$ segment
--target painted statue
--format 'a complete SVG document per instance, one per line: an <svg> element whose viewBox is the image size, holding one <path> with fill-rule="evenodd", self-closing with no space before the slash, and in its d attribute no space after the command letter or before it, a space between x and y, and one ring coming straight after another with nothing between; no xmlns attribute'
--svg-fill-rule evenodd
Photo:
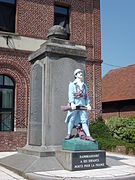
<svg viewBox="0 0 135 180"><path fill-rule="evenodd" d="M74 81L69 83L68 99L69 107L70 107L67 114L65 122L68 124L68 133L66 137L64 138L67 140L72 138L72 129L75 127L79 127L76 129L80 128L80 123L81 125L81 131L78 131L84 133L85 137L84 139L92 141L94 141L96 140L92 138L90 134L89 128L88 113L87 111L91 110L90 101L86 84L83 81L83 77L82 70L80 69L76 69L74 72L74 76L75 80Z"/></svg>

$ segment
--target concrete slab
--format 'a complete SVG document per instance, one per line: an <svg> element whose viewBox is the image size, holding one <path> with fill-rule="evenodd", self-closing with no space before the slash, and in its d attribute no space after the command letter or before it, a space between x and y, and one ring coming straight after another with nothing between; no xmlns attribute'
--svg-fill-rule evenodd
<svg viewBox="0 0 135 180"><path fill-rule="evenodd" d="M47 170L37 171L33 168L33 171L31 172L25 173L25 178L24 178L5 168L0 166L0 179L5 180L10 180L14 179L21 180L27 179L34 180L72 180L113 180L135 180L135 156L130 156L113 153L108 152L106 153L107 157L107 165L108 163L108 158L109 160L109 165L107 168L101 169L86 170L80 171L68 171L61 169L58 170L54 169L50 171ZM4 157L8 157L10 155L14 155L17 153L15 152L0 152L0 160L5 159ZM41 168L43 164L40 164L40 161L39 164L40 168ZM33 165L30 167L34 167L34 163ZM40 157L37 158L40 159Z"/></svg>
<svg viewBox="0 0 135 180"><path fill-rule="evenodd" d="M18 154L13 155L3 158L0 159L0 164L15 172L24 176L25 176L25 173L39 171L46 171L50 170L51 171L63 169L63 168L60 164L56 159L55 157L42 157L42 158L37 156L33 156L20 153L16 153Z"/></svg>
<svg viewBox="0 0 135 180"><path fill-rule="evenodd" d="M14 179L19 180L26 180L26 179L19 175L1 166L0 167L0 179L3 180L16 180Z"/></svg>
<svg viewBox="0 0 135 180"><path fill-rule="evenodd" d="M46 180L45 178L49 178L53 180L53 179L57 179L59 178L60 180L63 179L65 180L70 179L78 180L83 179L91 180L100 179L112 179L128 177L133 177L134 174L135 176L134 171L135 170L131 168L130 170L132 169L132 174L131 172L127 172L123 170L124 166L114 166L116 167L112 167L104 169L97 169L82 171L76 171L78 172L72 171L62 170L54 171L38 172L34 172L34 174L28 173L25 175L31 179L33 179L32 176L34 177L35 174L36 179L38 177L44 177L44 179ZM128 166L127 168L129 168Z"/></svg>

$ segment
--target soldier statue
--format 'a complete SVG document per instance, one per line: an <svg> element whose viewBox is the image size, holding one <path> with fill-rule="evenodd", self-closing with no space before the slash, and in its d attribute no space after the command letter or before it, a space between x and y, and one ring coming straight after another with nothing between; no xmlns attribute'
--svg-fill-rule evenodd
<svg viewBox="0 0 135 180"><path fill-rule="evenodd" d="M68 133L66 137L64 138L67 140L71 139L73 137L72 135L72 131L73 127L77 127L81 125L82 129L85 134L85 139L90 141L94 141L96 140L92 138L90 134L89 128L88 113L87 111L91 110L90 101L86 84L83 81L83 74L81 69L76 69L74 72L74 76L75 80L74 81L69 83L68 100L69 106L70 104L71 109L69 110L68 111L65 122L68 124ZM82 106L82 110L81 108Z"/></svg>

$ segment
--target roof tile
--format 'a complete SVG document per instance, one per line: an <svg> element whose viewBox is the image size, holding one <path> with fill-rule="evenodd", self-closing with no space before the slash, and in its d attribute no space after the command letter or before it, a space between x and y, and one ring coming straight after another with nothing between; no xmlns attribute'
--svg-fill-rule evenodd
<svg viewBox="0 0 135 180"><path fill-rule="evenodd" d="M116 69L110 71L103 77L102 82L102 102L116 101L120 100L135 99L135 64L131 65L129 65L129 66Z"/></svg>

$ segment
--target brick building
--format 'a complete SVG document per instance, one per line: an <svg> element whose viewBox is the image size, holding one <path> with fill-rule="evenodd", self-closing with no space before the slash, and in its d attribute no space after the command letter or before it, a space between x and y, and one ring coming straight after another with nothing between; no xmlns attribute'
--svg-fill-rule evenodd
<svg viewBox="0 0 135 180"><path fill-rule="evenodd" d="M112 116L122 117L135 116L135 64L124 67L109 71L103 78L102 83L102 103L103 113L102 115L104 119L106 119Z"/></svg>
<svg viewBox="0 0 135 180"><path fill-rule="evenodd" d="M42 43L44 43L47 38L48 29L54 25L59 24L65 27L67 31L69 39L79 45L87 47L88 57L86 60L86 80L91 101L92 108L102 109L101 96L101 43L100 20L100 0L0 0L0 151L5 151L14 150L25 145L26 141L26 132L28 120L28 112L29 96L30 80L29 76L31 66L27 59L29 54L38 49ZM94 113L88 117L95 118L99 115Z"/></svg>

